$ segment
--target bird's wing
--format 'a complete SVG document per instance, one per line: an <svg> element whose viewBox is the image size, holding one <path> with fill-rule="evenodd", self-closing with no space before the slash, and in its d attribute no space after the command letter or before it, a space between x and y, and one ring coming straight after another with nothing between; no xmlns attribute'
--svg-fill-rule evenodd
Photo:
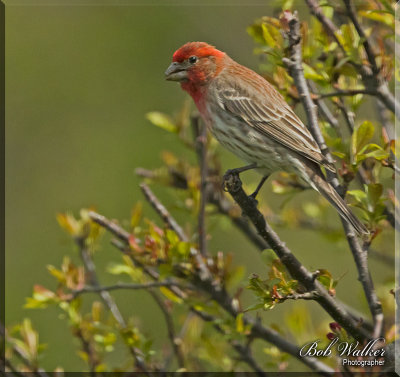
<svg viewBox="0 0 400 377"><path fill-rule="evenodd" d="M231 85L225 80L213 89L216 90L218 105L235 117L241 119L256 130L279 143L287 148L300 154L310 160L322 165L329 170L335 172L334 166L328 162L322 154L317 144L311 134L302 122L292 110L279 93L262 78L261 89L255 90L256 94L250 95L243 87L250 83L244 81L242 86L240 81L235 83L235 85Z"/></svg>

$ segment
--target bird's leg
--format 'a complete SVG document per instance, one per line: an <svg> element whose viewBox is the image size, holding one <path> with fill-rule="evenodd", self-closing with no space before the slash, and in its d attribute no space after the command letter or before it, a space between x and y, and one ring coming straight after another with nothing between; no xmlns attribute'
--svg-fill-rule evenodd
<svg viewBox="0 0 400 377"><path fill-rule="evenodd" d="M257 196L260 190L269 176L269 174L267 175L265 175L261 180L258 185L256 189L250 196L252 198L255 200L256 200L256 196Z"/></svg>
<svg viewBox="0 0 400 377"><path fill-rule="evenodd" d="M255 163L248 165L239 168L231 169L227 170L223 177L223 185L224 191L227 191L226 186L226 182L230 180L235 176L238 177L240 173L244 172L245 171L257 168L257 164Z"/></svg>
<svg viewBox="0 0 400 377"><path fill-rule="evenodd" d="M237 174L239 174L245 171L257 168L257 164L256 163L252 163L252 164L244 166L239 168L231 169L227 170L224 176L232 175Z"/></svg>

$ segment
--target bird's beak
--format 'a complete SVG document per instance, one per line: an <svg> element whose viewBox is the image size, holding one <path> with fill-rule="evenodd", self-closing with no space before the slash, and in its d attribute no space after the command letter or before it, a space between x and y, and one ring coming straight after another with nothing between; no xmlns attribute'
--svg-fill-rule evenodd
<svg viewBox="0 0 400 377"><path fill-rule="evenodd" d="M172 62L165 72L165 76L166 80L171 81L176 81L178 82L187 80L188 78L186 67L183 66L183 64L176 62Z"/></svg>

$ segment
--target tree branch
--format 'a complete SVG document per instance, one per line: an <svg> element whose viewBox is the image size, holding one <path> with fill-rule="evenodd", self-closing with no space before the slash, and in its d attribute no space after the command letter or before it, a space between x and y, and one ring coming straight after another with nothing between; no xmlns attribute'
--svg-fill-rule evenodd
<svg viewBox="0 0 400 377"><path fill-rule="evenodd" d="M86 353L88 359L87 361L89 365L90 371L90 376L92 377L96 377L96 369L100 362L96 354L92 344L88 341L86 340L81 328L79 327L78 327L74 329L74 333L76 336L80 341L82 345L83 352Z"/></svg>
<svg viewBox="0 0 400 377"><path fill-rule="evenodd" d="M205 210L208 199L207 182L208 169L207 162L207 130L205 124L201 122L198 116L193 116L191 120L193 131L194 129L196 152L197 152L200 169L200 200L198 218L198 226L199 248L200 254L204 256L207 255L207 237L205 221Z"/></svg>
<svg viewBox="0 0 400 377"><path fill-rule="evenodd" d="M318 291L308 291L310 292L300 293L295 293L284 296L279 298L279 302L282 302L288 300L312 300L317 301L319 297Z"/></svg>
<svg viewBox="0 0 400 377"><path fill-rule="evenodd" d="M258 320L244 314L243 319L244 323L252 325L252 332L251 336L264 340L274 345L284 352L293 356L313 370L326 374L334 371L331 368L313 357L300 357L299 351L299 347L283 338L280 334L273 330L265 327ZM130 234L120 227L103 216L90 210L89 216L97 223L121 239L122 243L116 242L112 244L125 253L126 249L129 244ZM233 300L223 292L219 292L216 296L215 289L212 284L206 284L207 288L213 291L215 300L231 315L235 317L238 314L232 302ZM127 253L135 264L142 269L149 276L155 280L159 280L159 274L146 266L133 257L131 253ZM183 299L186 299L186 294L177 287L172 286L168 288L177 296ZM191 305L190 310L200 316L199 311ZM205 280L199 275L199 281L203 284ZM209 316L205 312L204 316ZM126 238L122 238L123 234Z"/></svg>
<svg viewBox="0 0 400 377"><path fill-rule="evenodd" d="M146 290L157 287L161 287L180 286L180 284L176 282L170 281L154 281L150 282L142 283L135 284L137 283L118 283L108 286L86 286L80 289L72 291L72 298L74 299L82 294L94 292L95 293L99 293L107 291L118 290Z"/></svg>
<svg viewBox="0 0 400 377"><path fill-rule="evenodd" d="M156 303L159 307L164 317L167 328L168 336L174 353L176 357L179 368L184 368L185 364L184 356L182 350L181 345L181 341L176 335L175 328L172 317L167 307L163 301L155 291L149 290L150 295L152 296Z"/></svg>
<svg viewBox="0 0 400 377"><path fill-rule="evenodd" d="M325 142L318 124L318 119L315 109L316 107L312 99L304 74L302 63L300 24L296 12L289 21L289 26L290 30L287 35L289 40L289 50L290 58L284 58L283 61L288 68L290 74L294 79L297 90L308 120L308 127L310 131L320 148L327 161L333 164L334 161ZM334 173L327 171L328 179L338 187L339 183Z"/></svg>
<svg viewBox="0 0 400 377"><path fill-rule="evenodd" d="M293 78L299 94L308 119L308 126L325 156L327 156L328 160L332 161L319 127L315 108L304 75L302 67L302 56L301 47L300 24L296 13L294 14L289 22L290 31L288 33L290 59L285 59L285 64L287 64L290 73ZM359 275L359 279L362 284L372 316L374 324L374 334L381 333L382 329L383 314L381 305L377 297L372 280L369 272L367 258L367 244L361 247L351 226L347 221L341 219L345 232L347 240L358 270ZM330 182L337 191L339 191L339 183L336 174L332 173L328 178Z"/></svg>
<svg viewBox="0 0 400 377"><path fill-rule="evenodd" d="M345 90L338 90L333 92L325 93L321 93L317 95L316 99L320 99L330 97L335 97L352 96L360 94L367 95L372 95L372 96L376 95L376 92L370 90L364 89L356 89L350 90L352 89L349 89Z"/></svg>
<svg viewBox="0 0 400 377"><path fill-rule="evenodd" d="M150 189L148 185L144 183L140 183L140 187L143 193L148 201L159 215L164 222L168 225L168 227L174 231L183 242L188 242L188 238L180 226L158 199Z"/></svg>
<svg viewBox="0 0 400 377"><path fill-rule="evenodd" d="M314 291L318 293L318 299L316 300L325 310L328 313L350 333L354 338L362 340L368 338L368 334L357 325L359 325L322 286L311 272L307 270L291 252L272 229L265 220L263 215L257 208L256 202L249 197L244 191L239 176L233 174L225 184L229 192L242 209L244 213L250 220L256 228L259 234L270 246L285 266L293 278L297 280L306 288L308 292Z"/></svg>

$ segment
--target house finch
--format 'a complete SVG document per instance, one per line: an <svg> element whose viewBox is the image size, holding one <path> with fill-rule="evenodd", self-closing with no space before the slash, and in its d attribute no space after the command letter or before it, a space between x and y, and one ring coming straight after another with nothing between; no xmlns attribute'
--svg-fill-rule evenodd
<svg viewBox="0 0 400 377"><path fill-rule="evenodd" d="M297 174L300 178L325 197L338 211L341 216L352 225L358 234L368 234L367 229L350 210L338 193L327 181L321 170L321 166L330 171L335 171L334 166L326 160L312 135L277 90L258 74L234 61L225 53L204 42L191 42L184 45L173 54L173 61L164 74L167 80L180 82L182 89L191 95L207 127L218 141L225 147L250 165L242 169L237 169L237 173L250 168L255 168L264 175L260 187L268 175L276 171L285 171Z"/></svg>

